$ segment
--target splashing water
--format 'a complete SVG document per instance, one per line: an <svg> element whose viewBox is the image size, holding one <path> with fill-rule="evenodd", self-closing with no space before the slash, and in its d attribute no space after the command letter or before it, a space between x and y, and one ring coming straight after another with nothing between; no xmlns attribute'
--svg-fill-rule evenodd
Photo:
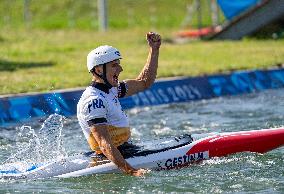
<svg viewBox="0 0 284 194"><path fill-rule="evenodd" d="M18 129L14 151L11 155L0 167L0 169L11 170L18 172L26 171L30 166L35 165L42 163L51 161L58 160L67 156L67 155L62 144L62 135L63 123L64 117L57 114L53 114L46 119L37 133L35 131L31 126L23 126Z"/></svg>
<svg viewBox="0 0 284 194"><path fill-rule="evenodd" d="M45 121L39 131L40 141L41 155L43 155L45 160L59 159L65 156L66 156L64 148L62 145L63 144L62 137L63 121L64 117L60 115L55 114L50 116L49 117L49 118L45 120Z"/></svg>

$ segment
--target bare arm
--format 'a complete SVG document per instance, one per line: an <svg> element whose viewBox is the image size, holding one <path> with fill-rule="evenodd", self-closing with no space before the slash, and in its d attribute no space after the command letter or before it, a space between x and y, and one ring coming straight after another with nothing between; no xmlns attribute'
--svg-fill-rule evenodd
<svg viewBox="0 0 284 194"><path fill-rule="evenodd" d="M143 68L139 75L136 79L132 79L126 80L126 83L128 87L128 91L126 95L127 96L129 96L144 90L150 87L154 82L156 78L158 65L159 51L159 50L161 43L161 39L160 35L152 32L148 32L150 33L147 33L146 38L148 42L150 49L149 47L149 52L148 57L146 63Z"/></svg>
<svg viewBox="0 0 284 194"><path fill-rule="evenodd" d="M117 165L119 169L128 174L130 174L136 176L140 176L144 174L146 172L142 169L138 169L138 170L132 167L123 157L119 151L113 144L112 142L109 134L106 125L95 125L97 126L92 126L91 129L93 135L95 139L98 143L100 147L101 150L105 156L115 164Z"/></svg>

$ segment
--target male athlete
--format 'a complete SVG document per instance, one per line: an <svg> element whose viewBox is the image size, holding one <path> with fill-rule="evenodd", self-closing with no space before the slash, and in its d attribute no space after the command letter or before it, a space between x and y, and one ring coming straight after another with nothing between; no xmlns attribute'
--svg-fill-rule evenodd
<svg viewBox="0 0 284 194"><path fill-rule="evenodd" d="M96 154L105 156L111 161L118 166L119 169L128 174L136 176L140 176L147 172L143 169L134 169L123 157L121 152L126 147L130 145L126 142L130 139L130 129L128 119L121 107L118 98L126 97L147 89L154 83L156 77L158 64L159 50L161 43L161 38L159 34L150 32L145 35L149 46L149 52L147 61L144 67L136 79L130 79L119 82L119 75L123 70L119 60L122 59L120 52L115 48L107 45L98 47L90 52L87 57L87 67L90 73L92 73L92 83L83 93L77 105L77 115L79 123L92 150L96 152Z"/></svg>

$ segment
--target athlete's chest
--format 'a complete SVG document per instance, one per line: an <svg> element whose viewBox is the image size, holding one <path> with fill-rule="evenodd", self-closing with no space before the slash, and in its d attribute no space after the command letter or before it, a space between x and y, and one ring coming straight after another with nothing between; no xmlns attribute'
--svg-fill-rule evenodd
<svg viewBox="0 0 284 194"><path fill-rule="evenodd" d="M109 119L120 119L125 116L125 114L122 109L122 108L118 99L118 96L112 93L109 94L105 96L107 103L107 115Z"/></svg>
<svg viewBox="0 0 284 194"><path fill-rule="evenodd" d="M104 96L106 100L108 106L107 106L109 110L114 110L119 109L120 111L121 107L121 106L118 99L118 96L112 93L109 94ZM103 93L102 95L104 95Z"/></svg>

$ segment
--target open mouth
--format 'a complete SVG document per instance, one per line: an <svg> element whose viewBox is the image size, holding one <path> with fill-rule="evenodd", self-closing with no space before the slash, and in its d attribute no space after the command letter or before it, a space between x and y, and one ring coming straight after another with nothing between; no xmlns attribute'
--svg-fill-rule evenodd
<svg viewBox="0 0 284 194"><path fill-rule="evenodd" d="M114 82L118 83L118 75L114 75L113 78Z"/></svg>

